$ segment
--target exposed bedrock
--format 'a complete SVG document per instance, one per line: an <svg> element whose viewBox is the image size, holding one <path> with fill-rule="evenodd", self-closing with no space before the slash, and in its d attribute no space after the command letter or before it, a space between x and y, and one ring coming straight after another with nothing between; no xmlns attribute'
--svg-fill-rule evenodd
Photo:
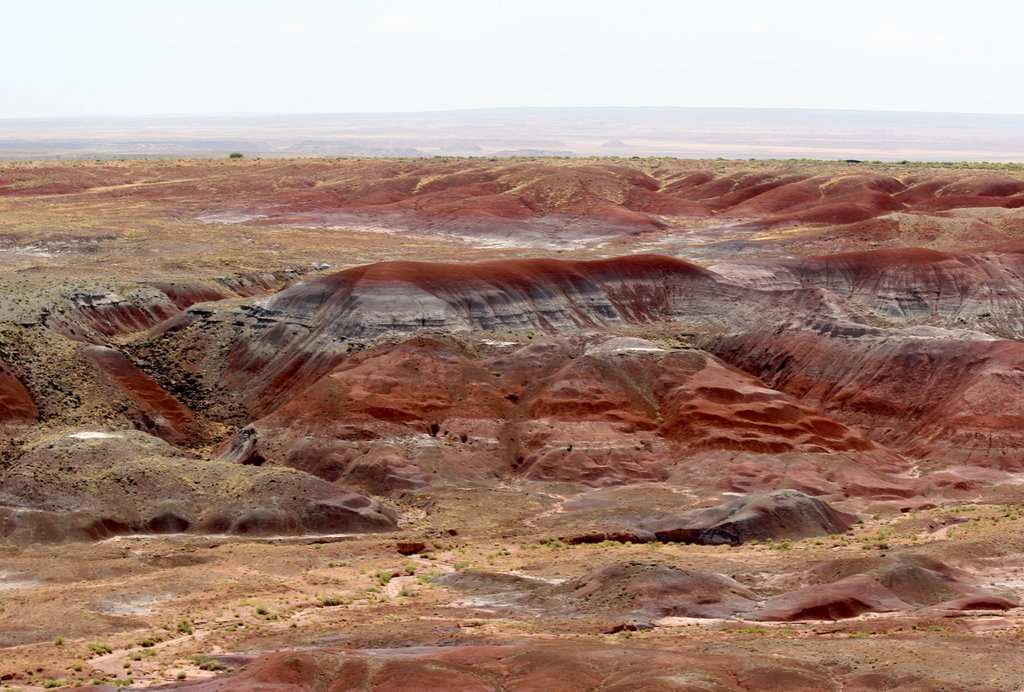
<svg viewBox="0 0 1024 692"><path fill-rule="evenodd" d="M24 324L37 323L69 339L94 344L110 344L111 339L148 330L165 321L179 315L181 311L199 303L242 297L248 298L278 291L297 280L302 273L296 270L282 270L275 272L253 272L213 279L189 279L142 282L94 282L90 288L80 288L74 292L54 294L32 314L22 314L19 320Z"/></svg>

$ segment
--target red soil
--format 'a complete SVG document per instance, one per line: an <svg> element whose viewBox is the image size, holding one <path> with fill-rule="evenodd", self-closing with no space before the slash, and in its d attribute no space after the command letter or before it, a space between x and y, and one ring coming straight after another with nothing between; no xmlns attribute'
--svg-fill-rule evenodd
<svg viewBox="0 0 1024 692"><path fill-rule="evenodd" d="M5 364L0 363L0 424L14 422L30 422L36 419L37 411L30 394Z"/></svg>
<svg viewBox="0 0 1024 692"><path fill-rule="evenodd" d="M817 410L797 402L699 352L581 352L582 345L562 340L540 342L496 358L482 358L445 342L414 339L398 345L380 347L355 355L269 416L255 422L259 459L298 467L332 481L340 478L379 491L421 485L436 477L454 480L516 476L604 485L631 481L666 479L681 462L699 463L704 454L811 455L841 452L859 456L867 463L876 465L885 453L868 439ZM394 440L417 439L422 443L401 445Z"/></svg>
<svg viewBox="0 0 1024 692"><path fill-rule="evenodd" d="M93 363L109 382L134 404L124 414L138 428L174 444L196 443L203 437L201 426L195 415L155 381L140 370L122 354L112 349L99 346L84 346L80 351L83 356Z"/></svg>
<svg viewBox="0 0 1024 692"><path fill-rule="evenodd" d="M601 260L579 261L548 259L501 260L488 262L470 263L385 262L363 266L337 273L323 281L345 286L359 281L410 284L426 291L446 290L463 284L484 283L508 289L533 291L556 290L559 285L591 281L608 281L661 276L678 277L711 276L710 272L694 264L662 255L640 254Z"/></svg>
<svg viewBox="0 0 1024 692"><path fill-rule="evenodd" d="M382 692L433 692L440 689L462 692L488 692L492 690L591 690L597 692L680 689L680 681L696 680L699 688L732 691L773 688L811 690L830 689L839 685L832 673L823 667L776 655L764 657L716 654L698 650L675 651L578 641L574 642L531 642L445 647L424 647L401 652L387 651L361 653L336 650L272 654L251 664L238 674L187 686L195 692L217 692L241 689L263 689L290 692L315 688L336 691L373 689Z"/></svg>
<svg viewBox="0 0 1024 692"><path fill-rule="evenodd" d="M924 340L903 341L836 340L810 333L792 332L788 334L753 333L725 341L717 352L725 359L764 378L767 382L811 405L821 406L837 419L870 432L873 439L914 457L929 459L932 464L966 463L1017 471L1024 470L1024 409L1019 392L1024 383L1024 345L1007 341Z"/></svg>
<svg viewBox="0 0 1024 692"><path fill-rule="evenodd" d="M444 228L461 232L508 231L553 221L578 227L580 234L638 233L666 228L678 216L719 216L765 226L800 224L844 225L898 211L913 214L934 214L954 209L983 207L1014 208L1024 206L1024 180L1011 172L928 170L892 167L889 175L868 172L859 167L839 166L823 173L822 166L751 164L750 171L715 162L652 162L429 160L391 160L273 162L245 161L211 175L210 164L176 162L133 169L115 166L40 166L8 171L0 182L0 196L23 198L60 196L72 202L86 195L97 202L113 198L147 204L188 202L198 215L237 212L262 215L259 224L344 222L352 219L428 229Z"/></svg>

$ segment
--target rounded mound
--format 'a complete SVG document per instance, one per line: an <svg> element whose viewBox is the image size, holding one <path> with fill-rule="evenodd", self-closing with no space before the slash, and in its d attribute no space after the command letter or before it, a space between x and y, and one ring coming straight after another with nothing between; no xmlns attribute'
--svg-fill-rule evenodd
<svg viewBox="0 0 1024 692"><path fill-rule="evenodd" d="M741 584L725 576L693 571L659 563L625 562L604 567L558 585L538 590L537 596L565 599L574 609L603 614L625 614L652 617L672 616L702 618L724 618L753 608L759 596Z"/></svg>

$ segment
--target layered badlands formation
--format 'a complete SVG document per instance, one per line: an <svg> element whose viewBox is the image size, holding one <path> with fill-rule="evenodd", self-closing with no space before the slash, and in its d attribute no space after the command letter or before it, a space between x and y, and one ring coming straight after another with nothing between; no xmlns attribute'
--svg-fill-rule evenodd
<svg viewBox="0 0 1024 692"><path fill-rule="evenodd" d="M119 550L115 575L215 561L224 572L245 549L289 556L287 568L257 555L242 575L203 583L211 589L259 575L299 633L268 611L243 623L250 600L233 604L230 618L209 603L167 643L168 652L216 641L217 665L246 667L237 676L203 681L197 688L551 689L571 682L594 689L969 688L953 669L924 670L904 660L899 675L825 662L819 650L795 645L770 623L793 624L808 643L850 627L931 632L949 619L1011 639L1020 595L1020 532L977 538L984 522L1015 521L1024 474L1024 244L1024 181L1013 171L820 170L670 162L324 162L278 163L245 162L216 176L189 162L77 168L59 181L46 166L2 171L0 194L30 249L38 246L27 210L39 198L58 209L107 208L109 198L202 219L207 266L192 277L154 239L152 274L97 281L102 261L70 252L67 262L89 280L51 283L46 256L5 276L0 356L0 538L23 562L89 541L99 552ZM353 264L338 226L359 221L401 230L378 241L412 259ZM726 628L737 625L755 636L770 631L774 654L681 642L672 627ZM274 238L274 251L241 250L237 269L220 243L239 238ZM533 241L562 235L584 240L572 259ZM127 659L125 650L95 657L97 674L109 679ZM508 258L471 242L496 235L521 245ZM692 257L673 244L695 228L711 236ZM594 635L651 637L648 648L588 641ZM11 627L10 646L38 646L31 627ZM384 613L370 625L342 614L357 600L362 612ZM395 530L411 562L393 565ZM279 547L285 536L317 542L317 548ZM314 268L297 268L274 253L305 261L322 252ZM478 618L507 624L474 635ZM408 594L435 594L421 613Z"/></svg>
<svg viewBox="0 0 1024 692"><path fill-rule="evenodd" d="M73 355L89 367L91 379L124 402L117 416L175 445L207 442L220 422L251 420L218 454L220 460L251 466L280 465L377 494L438 484L525 479L604 485L641 481L670 482L706 492L767 490L786 486L833 498L856 497L916 503L973 488L1022 469L1017 336L1022 328L1021 248L1015 245L968 253L888 251L706 268L666 256L638 255L596 261L524 260L470 264L386 263L342 271L284 289L263 303L217 308L215 302L178 311L132 348L140 362L163 367L163 385L111 346L76 346ZM29 393L10 370L4 369L4 418L22 422L35 416ZM182 379L193 384L189 405L174 397ZM100 324L86 312L79 324ZM643 332L648 340L616 335Z"/></svg>

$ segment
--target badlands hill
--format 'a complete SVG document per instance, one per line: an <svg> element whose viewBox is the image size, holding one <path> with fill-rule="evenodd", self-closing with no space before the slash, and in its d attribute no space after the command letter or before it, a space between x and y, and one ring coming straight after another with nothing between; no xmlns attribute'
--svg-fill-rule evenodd
<svg viewBox="0 0 1024 692"><path fill-rule="evenodd" d="M110 162L0 165L0 199L6 243L0 251L0 538L12 559L0 571L0 676L30 689L54 680L189 685L204 689L336 687L522 689L542 687L752 689L783 679L791 689L1011 689L1018 679L1024 484L1024 351L1024 175L1015 169L781 162L439 159Z"/></svg>

